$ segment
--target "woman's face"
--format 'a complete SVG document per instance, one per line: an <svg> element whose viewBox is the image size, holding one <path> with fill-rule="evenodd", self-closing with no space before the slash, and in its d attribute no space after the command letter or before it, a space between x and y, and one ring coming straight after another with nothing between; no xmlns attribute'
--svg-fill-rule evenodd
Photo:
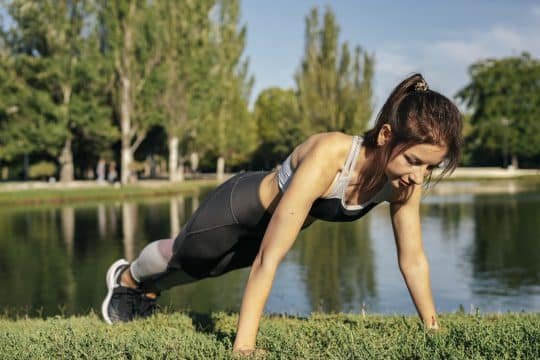
<svg viewBox="0 0 540 360"><path fill-rule="evenodd" d="M447 146L427 144L414 145L403 151L393 153L390 160L387 165L385 171L386 176L394 188L404 189L416 184L421 185L430 172L440 164L445 158L447 151Z"/></svg>

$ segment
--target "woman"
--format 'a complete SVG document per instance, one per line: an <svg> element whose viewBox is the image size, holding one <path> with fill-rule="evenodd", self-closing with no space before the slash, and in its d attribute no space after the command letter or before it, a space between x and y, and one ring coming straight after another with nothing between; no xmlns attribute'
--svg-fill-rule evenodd
<svg viewBox="0 0 540 360"><path fill-rule="evenodd" d="M439 93L429 90L421 74L414 74L398 85L387 100L377 117L375 127L365 133L363 138L337 132L316 134L295 148L278 171L240 173L222 184L210 193L176 238L152 242L144 248L138 258L130 264L122 259L112 264L107 273L108 293L102 307L103 315L108 324L146 316L153 312L155 301L160 292L174 286L221 274L238 268L251 267L241 306L234 348L236 352L247 353L253 351L259 323L278 265L291 247L300 231L317 219L329 221L352 221L361 217L379 203L388 200L397 249L399 266L421 319L428 328L439 328L430 286L428 263L422 247L419 207L423 185L435 167L444 166L443 175L449 173L457 166L461 144L462 117L455 105Z"/></svg>

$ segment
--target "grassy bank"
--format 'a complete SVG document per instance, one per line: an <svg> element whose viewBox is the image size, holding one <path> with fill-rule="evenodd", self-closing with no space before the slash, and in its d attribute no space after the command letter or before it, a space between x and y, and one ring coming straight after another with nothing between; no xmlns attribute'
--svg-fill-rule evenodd
<svg viewBox="0 0 540 360"><path fill-rule="evenodd" d="M179 183L172 183L164 181L149 184L142 182L137 184L120 186L104 185L101 186L81 185L77 187L68 187L62 188L57 186L49 188L11 189L7 189L0 187L0 205L22 205L45 204L81 202L122 199L137 197L169 196L174 194L191 193L197 191L203 186L217 186L218 180L190 180Z"/></svg>
<svg viewBox="0 0 540 360"><path fill-rule="evenodd" d="M139 183L122 186L118 185L100 184L90 181L81 181L65 185L58 183L53 184L41 183L0 183L0 205L20 205L51 204L81 202L89 202L107 200L120 200L129 198L140 197L171 196L170 195L195 192L206 186L213 187L218 185L219 181L212 179L196 179L177 183L173 183L163 180L140 181ZM462 175L445 178L435 189L441 188L444 183L448 185L443 192L454 191L453 189L448 190L449 187L457 187L457 191L461 192L460 186L470 192L507 192L510 185L514 186L511 191L532 188L536 189L540 187L540 175L522 175L514 170L515 177L501 177L488 171L484 172L484 177L480 176L478 171L467 173L462 169ZM471 186L472 182L476 182L478 186ZM460 182L465 184L455 185Z"/></svg>
<svg viewBox="0 0 540 360"><path fill-rule="evenodd" d="M265 351L255 357L270 359L527 359L540 359L540 314L468 315L462 313L441 316L442 330L436 333L424 331L415 316L314 315L307 319L290 317L265 317L262 322L257 346ZM105 325L96 315L68 318L0 320L0 357L8 359L31 359L54 358L77 359L85 358L96 359L214 359L231 358L231 350L237 316L220 313L211 315L171 313L157 315L150 319L112 326Z"/></svg>

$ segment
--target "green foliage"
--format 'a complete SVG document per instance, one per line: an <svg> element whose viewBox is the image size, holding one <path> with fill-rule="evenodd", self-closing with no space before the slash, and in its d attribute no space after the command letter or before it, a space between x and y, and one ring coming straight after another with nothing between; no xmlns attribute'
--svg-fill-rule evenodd
<svg viewBox="0 0 540 360"><path fill-rule="evenodd" d="M39 68L34 59L23 56L11 56L7 54L0 54L0 61L0 106L0 158L9 161L21 154L47 150L61 142L62 131L54 124L57 117L57 109L51 101L47 92L30 87L23 77L25 69Z"/></svg>
<svg viewBox="0 0 540 360"><path fill-rule="evenodd" d="M111 93L114 113L119 125L121 145L121 181L124 185L133 178L130 168L134 153L144 139L149 129L159 121L160 104L155 101L160 91L159 82L155 80L156 70L166 49L160 40L155 24L159 24L161 20L157 4L153 2L136 0L118 1L97 0L99 5L98 20L98 27L101 31L104 53L108 65L113 71L112 81L113 87Z"/></svg>
<svg viewBox="0 0 540 360"><path fill-rule="evenodd" d="M57 167L56 164L48 161L41 161L30 166L28 172L28 176L33 179L39 179L48 178L55 175L57 171Z"/></svg>
<svg viewBox="0 0 540 360"><path fill-rule="evenodd" d="M163 54L161 63L157 70L160 90L157 100L161 108L162 123L169 136L187 137L193 128L193 120L203 118L206 99L203 94L209 89L208 74L211 69L211 55L213 50L210 41L210 32L211 24L209 13L214 2L213 0L197 1L178 1L168 0L157 3L161 21L157 25L163 47L167 49Z"/></svg>
<svg viewBox="0 0 540 360"><path fill-rule="evenodd" d="M357 46L352 57L348 43L338 44L339 29L334 15L329 7L325 12L322 25L319 25L319 17L317 8L313 8L310 14L306 19L306 41L304 58L299 71L296 76L300 109L307 126L305 130L308 134L324 131L340 131L356 133L363 131L372 114L372 84L374 69L374 57Z"/></svg>
<svg viewBox="0 0 540 360"><path fill-rule="evenodd" d="M18 109L18 111L4 112L3 127L10 135L5 142L6 153L2 155L8 159L16 155L34 152L45 152L57 158L62 167L66 166L67 181L73 177L72 143L87 142L87 149L108 147L117 137L110 123L110 109L102 91L106 81L106 72L100 55L95 22L95 8L90 0L66 1L30 1L14 0L7 3L7 9L14 23L4 36L10 58L7 62L10 82L1 86L0 91L10 102L3 104L6 109ZM17 97L10 96L13 86Z"/></svg>
<svg viewBox="0 0 540 360"><path fill-rule="evenodd" d="M540 314L470 315L462 314L444 315L440 318L444 329L437 332L426 332L414 316L393 316L325 315L315 314L306 319L284 316L265 317L262 321L256 345L262 350L254 358L269 359L312 359L316 358L335 359L384 359L535 359L540 357ZM171 313L158 315L146 320L112 326L107 325L94 315L83 317L38 319L0 320L0 352L7 358L25 359L64 358L153 358L220 359L234 358L231 352L238 316L220 313L208 315Z"/></svg>
<svg viewBox="0 0 540 360"><path fill-rule="evenodd" d="M254 163L268 169L284 159L290 152L293 148L304 140L304 135L296 95L293 90L286 90L278 88L269 88L262 91L259 95L255 103L253 115L258 129L259 147L255 157Z"/></svg>
<svg viewBox="0 0 540 360"><path fill-rule="evenodd" d="M470 144L470 152L480 152L484 150L502 152L525 157L530 157L540 154L540 61L525 53L520 56L497 59L488 59L480 61L470 66L469 71L471 81L467 86L460 90L456 96L463 101L472 111L470 122L472 131L465 141Z"/></svg>
<svg viewBox="0 0 540 360"><path fill-rule="evenodd" d="M209 109L206 116L198 121L196 129L196 146L204 152L208 152L218 157L224 157L233 166L246 162L255 149L257 141L256 124L248 110L247 105L254 79L248 75L248 60L243 60L242 56L245 45L246 26L239 27L240 15L239 0L219 0L216 5L211 16L214 23L210 36L211 45L213 49L211 55L212 66L207 80L209 85L206 93Z"/></svg>

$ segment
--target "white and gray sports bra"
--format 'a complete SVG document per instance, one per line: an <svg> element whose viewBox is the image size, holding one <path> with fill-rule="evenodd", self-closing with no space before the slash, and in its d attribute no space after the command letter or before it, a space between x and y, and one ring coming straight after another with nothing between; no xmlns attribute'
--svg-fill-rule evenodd
<svg viewBox="0 0 540 360"><path fill-rule="evenodd" d="M334 221L352 221L361 217L378 204L389 199L391 195L391 186L388 181L379 192L369 200L358 205L347 205L345 202L345 192L351 180L351 171L359 155L362 142L361 136L353 136L352 145L346 161L330 193L323 197L318 198L314 203L310 211L310 215L321 220ZM291 155L289 155L282 165L277 175L278 181L278 185L281 191L285 192L292 179L294 172L291 165Z"/></svg>

